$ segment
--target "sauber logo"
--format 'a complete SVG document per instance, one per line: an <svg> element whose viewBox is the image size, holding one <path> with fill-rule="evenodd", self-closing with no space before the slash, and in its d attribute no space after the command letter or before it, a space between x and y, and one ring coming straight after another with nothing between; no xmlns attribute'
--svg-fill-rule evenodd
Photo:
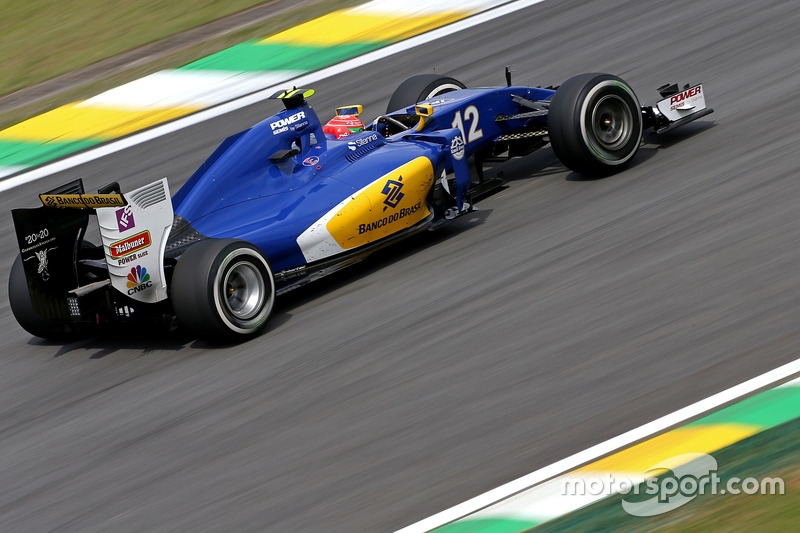
<svg viewBox="0 0 800 533"><path fill-rule="evenodd" d="M146 230L142 232L122 240L115 242L110 245L110 254L112 258L116 259L123 256L129 255L148 247L151 245L151 239L150 232Z"/></svg>
<svg viewBox="0 0 800 533"><path fill-rule="evenodd" d="M383 202L385 205L383 211L390 207L395 208L405 195L400 192L403 186L402 181L402 176L398 176L398 180L388 180L381 193L387 196L386 197Z"/></svg>
<svg viewBox="0 0 800 533"><path fill-rule="evenodd" d="M306 116L304 111L301 111L284 119L280 119L269 124L274 134L281 133L288 130L289 125L293 124L305 118Z"/></svg>
<svg viewBox="0 0 800 533"><path fill-rule="evenodd" d="M689 98L699 95L701 91L701 86L697 86L692 88L672 96L670 100L670 106L680 103Z"/></svg>
<svg viewBox="0 0 800 533"><path fill-rule="evenodd" d="M451 143L450 148L451 153L453 157L457 160L463 159L465 150L465 144L463 138L459 135L454 137Z"/></svg>

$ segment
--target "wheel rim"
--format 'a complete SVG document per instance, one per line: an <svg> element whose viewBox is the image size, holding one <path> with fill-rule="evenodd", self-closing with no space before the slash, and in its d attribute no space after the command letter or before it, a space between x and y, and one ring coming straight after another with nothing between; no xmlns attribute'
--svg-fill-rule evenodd
<svg viewBox="0 0 800 533"><path fill-rule="evenodd" d="M422 101L430 99L444 94L462 89L462 87L452 83L446 83L436 87L427 94L429 95L425 96Z"/></svg>
<svg viewBox="0 0 800 533"><path fill-rule="evenodd" d="M592 111L591 126L592 136L596 141L601 149L608 151L613 151L625 146L631 137L633 128L633 118L630 108L622 98L614 94L608 94L600 98Z"/></svg>
<svg viewBox="0 0 800 533"><path fill-rule="evenodd" d="M603 80L589 90L583 100L579 114L581 133L584 144L595 161L607 167L623 165L635 155L642 138L642 121L640 115L638 100L630 88L620 80Z"/></svg>
<svg viewBox="0 0 800 533"><path fill-rule="evenodd" d="M261 254L249 247L240 247L229 252L219 265L213 284L213 298L220 319L231 332L243 335L249 335L259 330L266 322L271 312L275 296L274 278L270 267Z"/></svg>
<svg viewBox="0 0 800 533"><path fill-rule="evenodd" d="M247 261L240 261L231 266L225 274L222 286L224 293L223 302L228 312L234 317L239 320L245 321L257 315L261 309L266 295L266 284L261 272L255 265Z"/></svg>

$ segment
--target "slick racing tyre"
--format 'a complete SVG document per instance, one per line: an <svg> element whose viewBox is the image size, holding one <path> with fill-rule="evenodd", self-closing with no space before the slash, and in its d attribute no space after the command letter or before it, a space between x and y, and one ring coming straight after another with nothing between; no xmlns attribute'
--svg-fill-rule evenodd
<svg viewBox="0 0 800 533"><path fill-rule="evenodd" d="M265 326L271 313L275 297L275 283L271 266L257 247L245 241L230 239L207 239L190 246L178 261L174 271L171 286L171 295L174 311L180 325L197 338L216 343L226 343L243 341L253 337Z"/></svg>
<svg viewBox="0 0 800 533"><path fill-rule="evenodd" d="M598 73L589 73L572 77L559 87L552 98L547 120L550 140L553 149L560 161L573 171L590 176L601 176L610 174L624 168L633 158L641 145L643 124L640 105L636 96L628 84L616 76Z"/></svg>
<svg viewBox="0 0 800 533"><path fill-rule="evenodd" d="M387 108L387 113L389 113L412 106L419 102L426 100L445 93L466 88L464 84L457 80L451 77L434 74L424 74L411 77L400 84L393 94L389 101Z"/></svg>
<svg viewBox="0 0 800 533"><path fill-rule="evenodd" d="M22 256L18 255L12 266L9 278L8 289L10 307L15 318L21 327L34 336L55 341L61 341L70 340L78 337L77 329L68 324L42 317L35 311L29 290L23 264ZM46 297L43 294L38 302L47 307L60 307L61 302Z"/></svg>

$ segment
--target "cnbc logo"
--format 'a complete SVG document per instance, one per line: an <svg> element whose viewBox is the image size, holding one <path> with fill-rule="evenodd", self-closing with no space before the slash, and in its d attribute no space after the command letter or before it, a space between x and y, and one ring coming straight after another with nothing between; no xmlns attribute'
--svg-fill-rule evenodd
<svg viewBox="0 0 800 533"><path fill-rule="evenodd" d="M389 179L381 192L382 194L387 195L383 202L385 205L382 211L385 211L388 207L395 208L405 195L401 192L400 192L403 186L402 181L402 176L400 176L397 181Z"/></svg>
<svg viewBox="0 0 800 533"><path fill-rule="evenodd" d="M152 282L146 268L139 265L133 267L127 277L128 294L132 295L136 293L147 289L152 286Z"/></svg>

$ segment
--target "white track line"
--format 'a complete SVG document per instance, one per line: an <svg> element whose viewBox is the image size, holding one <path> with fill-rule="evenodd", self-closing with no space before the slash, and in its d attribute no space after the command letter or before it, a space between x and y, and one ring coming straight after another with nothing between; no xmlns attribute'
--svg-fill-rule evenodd
<svg viewBox="0 0 800 533"><path fill-rule="evenodd" d="M738 400L758 390L772 386L800 372L800 359L784 365L707 398L561 460L434 515L399 530L395 533L420 533L429 531L460 519L549 479L565 473L639 441L648 438L733 401Z"/></svg>
<svg viewBox="0 0 800 533"><path fill-rule="evenodd" d="M16 187L106 156L254 104L266 99L277 91L291 85L302 87L413 48L537 4L545 0L517 0L428 32L303 76L281 82L277 85L223 104L123 138L37 168L27 172L0 181L0 192Z"/></svg>
<svg viewBox="0 0 800 533"><path fill-rule="evenodd" d="M23 166L0 166L0 178L9 175L19 172L27 168Z"/></svg>
<svg viewBox="0 0 800 533"><path fill-rule="evenodd" d="M109 90L76 105L77 108L92 107L134 110L188 106L198 108L205 108L227 102L272 86L282 81L303 75L303 70L288 70L253 72L243 72L211 70L176 69L163 70Z"/></svg>

